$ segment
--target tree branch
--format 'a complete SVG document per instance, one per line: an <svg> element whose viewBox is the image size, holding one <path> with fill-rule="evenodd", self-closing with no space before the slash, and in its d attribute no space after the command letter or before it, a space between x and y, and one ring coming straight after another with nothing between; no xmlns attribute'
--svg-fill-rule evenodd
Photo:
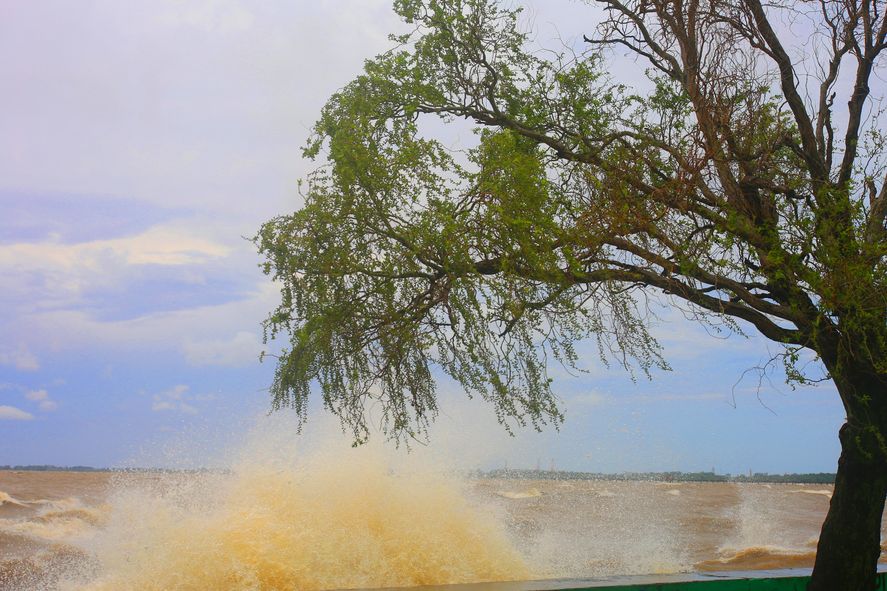
<svg viewBox="0 0 887 591"><path fill-rule="evenodd" d="M828 172L817 148L816 137L810 117L806 110L803 100L797 90L794 68L790 58L772 27L767 17L760 0L744 0L754 18L758 30L770 49L780 73L781 89L792 112L801 138L804 159L814 180L820 182L828 181Z"/></svg>

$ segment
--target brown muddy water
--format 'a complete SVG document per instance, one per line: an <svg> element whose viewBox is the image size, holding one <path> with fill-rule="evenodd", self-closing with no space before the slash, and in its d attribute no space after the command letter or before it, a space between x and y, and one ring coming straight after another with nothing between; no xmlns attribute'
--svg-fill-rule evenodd
<svg viewBox="0 0 887 591"><path fill-rule="evenodd" d="M223 589L301 590L415 585L480 581L719 570L738 570L812 566L819 529L833 489L820 485L461 479L428 471L398 472L371 457L346 463L320 461L296 467L250 467L223 473L101 473L0 471L0 589L120 590Z"/></svg>

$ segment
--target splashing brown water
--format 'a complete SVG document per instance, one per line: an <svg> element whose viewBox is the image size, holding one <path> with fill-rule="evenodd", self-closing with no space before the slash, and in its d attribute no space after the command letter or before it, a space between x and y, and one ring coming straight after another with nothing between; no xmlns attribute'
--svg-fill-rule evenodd
<svg viewBox="0 0 887 591"><path fill-rule="evenodd" d="M85 508L69 499L23 501L7 494L4 506L35 509L27 519L0 519L3 534L51 543L17 560L7 560L0 574L0 585L37 586L88 591L120 590L297 589L303 590L421 585L523 579L533 574L511 543L502 524L468 500L459 481L437 472L407 466L394 471L382 453L364 448L345 455L319 454L298 464L247 462L230 472L119 475L111 479L106 504ZM66 540L66 552L55 541Z"/></svg>
<svg viewBox="0 0 887 591"><path fill-rule="evenodd" d="M112 519L94 547L102 576L82 588L91 590L142 589L323 589L421 585L525 578L531 574L498 523L469 505L457 486L434 474L394 474L377 458L365 455L358 460L330 462L316 461L306 468L273 470L250 466L223 477L208 475L160 498L147 489L129 490L114 497Z"/></svg>

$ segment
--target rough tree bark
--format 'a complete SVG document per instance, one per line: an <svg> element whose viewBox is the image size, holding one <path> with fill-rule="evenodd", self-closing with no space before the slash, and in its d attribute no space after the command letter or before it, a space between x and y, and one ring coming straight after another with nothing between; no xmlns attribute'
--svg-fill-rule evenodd
<svg viewBox="0 0 887 591"><path fill-rule="evenodd" d="M808 589L812 591L870 591L875 588L874 576L881 551L881 526L887 492L887 449L884 438L887 431L887 380L869 365L859 363L857 367L845 367L834 379L847 412L847 421L840 430L841 451L833 494L827 516L823 524L818 544L813 576Z"/></svg>

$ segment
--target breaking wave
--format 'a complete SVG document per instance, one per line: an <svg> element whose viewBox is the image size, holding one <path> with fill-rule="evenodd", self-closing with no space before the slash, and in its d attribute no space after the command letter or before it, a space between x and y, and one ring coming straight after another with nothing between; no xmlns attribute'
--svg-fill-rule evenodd
<svg viewBox="0 0 887 591"><path fill-rule="evenodd" d="M748 570L809 567L813 565L816 554L815 549L796 549L770 545L764 545L738 549L726 548L721 550L719 558L700 562L695 565L696 569L702 571Z"/></svg>
<svg viewBox="0 0 887 591"><path fill-rule="evenodd" d="M541 497L543 493L537 488L530 488L523 491L498 491L498 496L509 499L519 499L536 498Z"/></svg>
<svg viewBox="0 0 887 591"><path fill-rule="evenodd" d="M794 493L802 494L819 495L824 496L831 499L834 491L822 489L800 489L798 490L788 491Z"/></svg>
<svg viewBox="0 0 887 591"><path fill-rule="evenodd" d="M7 504L11 505L24 506L28 504L18 500L13 497L4 491L0 491L0 506Z"/></svg>
<svg viewBox="0 0 887 591"><path fill-rule="evenodd" d="M107 515L107 507L87 507L76 499L69 498L53 501L44 500L26 501L15 501L14 505L36 509L36 512L25 519L16 519L10 518L0 519L0 534L24 536L41 541L68 541L79 536L92 534L94 529L105 522Z"/></svg>

